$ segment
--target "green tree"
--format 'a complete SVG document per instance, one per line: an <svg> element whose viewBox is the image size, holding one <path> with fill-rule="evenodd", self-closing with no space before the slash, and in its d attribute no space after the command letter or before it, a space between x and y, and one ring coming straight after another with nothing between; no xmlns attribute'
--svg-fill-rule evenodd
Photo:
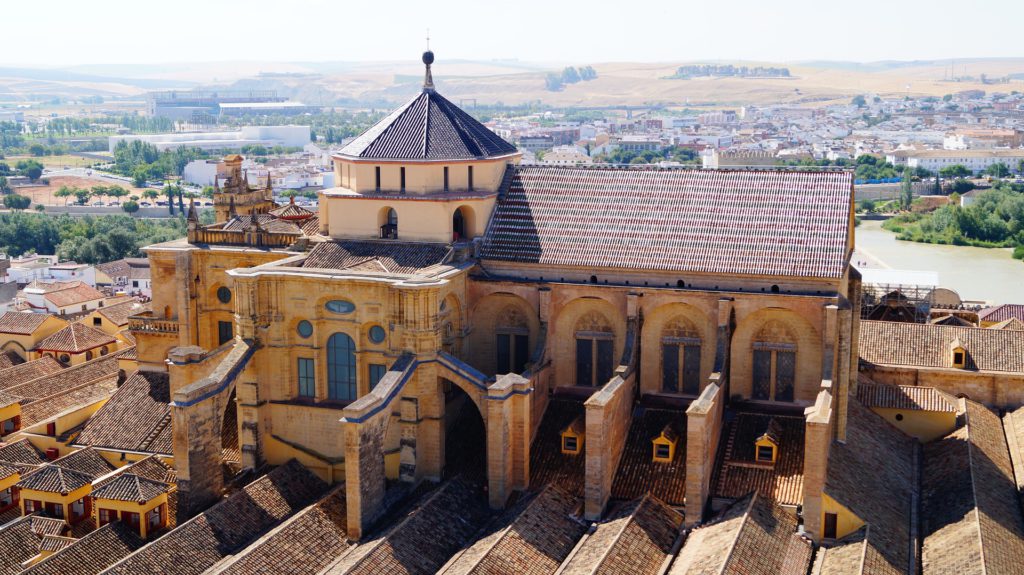
<svg viewBox="0 0 1024 575"><path fill-rule="evenodd" d="M83 188L75 188L73 194L76 199L76 203L83 206L87 204L89 200L93 195L91 190Z"/></svg>
<svg viewBox="0 0 1024 575"><path fill-rule="evenodd" d="M949 102L951 101L953 97L952 94L946 94L942 97L942 101L945 102Z"/></svg>
<svg viewBox="0 0 1024 575"><path fill-rule="evenodd" d="M160 194L156 190L150 189L145 189L141 194L143 198L151 200L155 200Z"/></svg>
<svg viewBox="0 0 1024 575"><path fill-rule="evenodd" d="M858 95L853 97L850 104L857 106L858 108L862 108L866 106L866 98L862 95Z"/></svg>
<svg viewBox="0 0 1024 575"><path fill-rule="evenodd" d="M175 215L174 206L174 202L175 198L180 192L180 187L171 185L166 185L163 190L163 192L167 199L169 214L173 216Z"/></svg>
<svg viewBox="0 0 1024 575"><path fill-rule="evenodd" d="M38 180L41 176L43 172L43 165L34 160L22 160L18 162L16 166L20 174L27 177L33 182Z"/></svg>
<svg viewBox="0 0 1024 575"><path fill-rule="evenodd" d="M0 194L9 194L13 191L6 177L0 174Z"/></svg>
<svg viewBox="0 0 1024 575"><path fill-rule="evenodd" d="M1005 163L999 162L1000 163L992 164L985 169L984 173L993 177L1000 178L1008 177L1011 173L1009 167Z"/></svg>
<svg viewBox="0 0 1024 575"><path fill-rule="evenodd" d="M62 185L53 195L58 198L64 199L64 204L66 207L69 198L75 195L75 188Z"/></svg>
<svg viewBox="0 0 1024 575"><path fill-rule="evenodd" d="M913 200L913 186L912 177L913 171L909 168L905 168L903 174L902 178L900 198L901 202L901 206L903 210L909 210Z"/></svg>
<svg viewBox="0 0 1024 575"><path fill-rule="evenodd" d="M23 210L28 208L31 204L31 200L29 197L16 194L10 194L4 197L4 204L8 209L15 210Z"/></svg>
<svg viewBox="0 0 1024 575"><path fill-rule="evenodd" d="M1019 175L1024 175L1024 159L1019 159L1017 165L1017 171Z"/></svg>
<svg viewBox="0 0 1024 575"><path fill-rule="evenodd" d="M38 143L33 143L35 144L30 145L28 149L29 153L34 156L39 157L46 155L46 148L42 145Z"/></svg>
<svg viewBox="0 0 1024 575"><path fill-rule="evenodd" d="M34 207L35 210L40 213L45 212L46 207L42 204L36 204Z"/></svg>
<svg viewBox="0 0 1024 575"><path fill-rule="evenodd" d="M875 211L876 205L874 201L869 199L865 199L860 202L860 209L867 213L871 213Z"/></svg>
<svg viewBox="0 0 1024 575"><path fill-rule="evenodd" d="M135 214L140 208L139 204L132 200L130 200L123 203L121 207L123 211L131 215Z"/></svg>
<svg viewBox="0 0 1024 575"><path fill-rule="evenodd" d="M954 164L956 165L947 166L940 169L939 174L944 178L960 178L972 176L972 172L967 168L961 164Z"/></svg>
<svg viewBox="0 0 1024 575"><path fill-rule="evenodd" d="M132 173L133 183L134 187L139 188L143 188L147 186L148 178L147 170L141 166L137 166Z"/></svg>

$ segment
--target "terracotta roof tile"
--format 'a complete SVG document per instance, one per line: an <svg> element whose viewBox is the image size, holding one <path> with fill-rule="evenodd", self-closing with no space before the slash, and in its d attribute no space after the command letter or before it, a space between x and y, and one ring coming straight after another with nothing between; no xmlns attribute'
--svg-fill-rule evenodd
<svg viewBox="0 0 1024 575"><path fill-rule="evenodd" d="M273 216L286 220L303 220L316 215L316 212L304 208L295 204L293 197L290 202L269 212Z"/></svg>
<svg viewBox="0 0 1024 575"><path fill-rule="evenodd" d="M692 531L669 571L670 575L801 575L807 572L811 558L811 545L797 533L797 522L793 513L755 493L736 502L707 524Z"/></svg>
<svg viewBox="0 0 1024 575"><path fill-rule="evenodd" d="M142 303L134 299L104 307L96 311L100 314L116 325L121 326L127 325L130 316L146 312L152 309L150 303Z"/></svg>
<svg viewBox="0 0 1024 575"><path fill-rule="evenodd" d="M1013 317L990 326L987 329L1013 330L1024 330L1024 321L1023 321L1015 317Z"/></svg>
<svg viewBox="0 0 1024 575"><path fill-rule="evenodd" d="M302 233L301 228L294 222L278 218L269 214L258 214L255 220L265 232L275 233L301 235ZM224 223L220 230L240 232L246 230L253 226L253 216L247 215L239 215Z"/></svg>
<svg viewBox="0 0 1024 575"><path fill-rule="evenodd" d="M310 504L326 491L327 485L294 459L258 479L201 514L178 526L108 569L105 573L146 575L165 572L169 565L175 565L175 573L182 575L199 575L228 555L238 551L292 514Z"/></svg>
<svg viewBox="0 0 1024 575"><path fill-rule="evenodd" d="M45 465L20 480L16 485L20 488L53 493L66 494L87 485L91 484L93 477L87 474L54 465Z"/></svg>
<svg viewBox="0 0 1024 575"><path fill-rule="evenodd" d="M15 352L12 350L0 352L0 375L2 375L3 371L12 367L25 363L25 360Z"/></svg>
<svg viewBox="0 0 1024 575"><path fill-rule="evenodd" d="M1019 571L1021 558L1024 554L1024 523L1011 461L1000 418L985 407L973 401L966 401L965 424L949 435L925 446L922 479L922 531L924 538L922 557L924 573L1009 573Z"/></svg>
<svg viewBox="0 0 1024 575"><path fill-rule="evenodd" d="M0 575L14 575L22 572L21 563L38 555L39 537L31 528L32 516L25 516L0 527Z"/></svg>
<svg viewBox="0 0 1024 575"><path fill-rule="evenodd" d="M958 339L967 353L967 369L991 371L1024 373L1024 332L1012 330L997 330L981 328L874 321L865 320L860 322L859 351L861 359L873 364L941 368L952 368L951 344Z"/></svg>
<svg viewBox="0 0 1024 575"><path fill-rule="evenodd" d="M68 282L75 285L47 292L42 296L56 307L61 308L104 299L106 297L101 292L90 286L81 282Z"/></svg>
<svg viewBox="0 0 1024 575"><path fill-rule="evenodd" d="M120 386L107 403L89 419L81 433L75 440L76 444L124 450L171 455L170 435L162 432L170 426L170 404L169 377L166 373L144 372L135 372Z"/></svg>
<svg viewBox="0 0 1024 575"><path fill-rule="evenodd" d="M51 356L44 356L38 359L5 369L0 370L0 389L8 389L21 384L61 370L65 367Z"/></svg>
<svg viewBox="0 0 1024 575"><path fill-rule="evenodd" d="M501 138L474 118L434 91L424 91L380 121L339 151L341 155L365 159L401 159L434 160L470 159L500 156L517 153L516 147Z"/></svg>
<svg viewBox="0 0 1024 575"><path fill-rule="evenodd" d="M142 546L144 542L131 528L120 522L114 522L101 527L39 562L23 572L26 575L95 575Z"/></svg>
<svg viewBox="0 0 1024 575"><path fill-rule="evenodd" d="M678 507L684 505L686 472L686 442L685 438L686 422L685 412L646 408L638 408L634 414L625 445L612 486L611 498L621 500L632 500L650 494L671 505ZM674 458L671 462L657 462L653 460L653 441L666 426L671 426L676 434L681 434L677 442Z"/></svg>
<svg viewBox="0 0 1024 575"><path fill-rule="evenodd" d="M632 268L669 271L800 277L840 278L847 266L852 186L852 174L845 172L814 172L517 167L509 190L498 202L482 242L481 257L485 259L570 266Z"/></svg>
<svg viewBox="0 0 1024 575"><path fill-rule="evenodd" d="M78 322L73 323L49 336L37 344L35 350L72 353L80 353L106 345L115 343L116 339L106 333Z"/></svg>
<svg viewBox="0 0 1024 575"><path fill-rule="evenodd" d="M57 552L79 540L72 537L68 537L55 535L44 535L40 541L39 550L49 552Z"/></svg>
<svg viewBox="0 0 1024 575"><path fill-rule="evenodd" d="M1024 321L1024 304L1004 304L999 306L987 308L979 312L979 320L991 322L1001 322L1013 318Z"/></svg>
<svg viewBox="0 0 1024 575"><path fill-rule="evenodd" d="M958 411L956 399L943 392L931 387L858 384L857 397L864 406L886 408L954 413Z"/></svg>
<svg viewBox="0 0 1024 575"><path fill-rule="evenodd" d="M530 487L537 489L549 483L556 484L577 496L583 496L583 490L585 467L585 458L583 453L576 455L561 454L561 432L577 418L584 415L584 408L582 402L560 399L551 399L548 403L531 449L530 474Z"/></svg>
<svg viewBox="0 0 1024 575"><path fill-rule="evenodd" d="M907 573L910 562L910 516L917 489L914 472L916 440L907 436L851 396L848 406L847 442L832 442L824 492L866 523L870 528L867 546L880 554L886 567L879 571L863 571L874 573Z"/></svg>
<svg viewBox="0 0 1024 575"><path fill-rule="evenodd" d="M0 333L4 333L22 335L30 335L44 322L49 318L54 316L50 314L17 312L6 312L0 316Z"/></svg>
<svg viewBox="0 0 1024 575"><path fill-rule="evenodd" d="M723 456L715 480L714 497L737 499L753 491L784 505L798 505L802 503L803 487L804 439L805 420L799 417L777 416L740 412L729 423L723 434ZM779 445L777 459L774 465L756 462L755 442L766 430L773 420L777 429Z"/></svg>
<svg viewBox="0 0 1024 575"><path fill-rule="evenodd" d="M4 391L24 399L33 400L49 397L74 389L90 382L117 376L118 372L118 363L115 355L108 355L84 363L46 374L11 387L5 388Z"/></svg>
<svg viewBox="0 0 1024 575"><path fill-rule="evenodd" d="M37 515L32 515L31 527L33 532L40 536L53 535L59 536L64 534L68 530L68 525L65 520L60 519L44 517Z"/></svg>
<svg viewBox="0 0 1024 575"><path fill-rule="evenodd" d="M108 481L103 482L102 486L96 487L92 492L92 497L119 501L136 502L150 501L160 495L168 492L169 486L165 483L148 479L131 473L122 473Z"/></svg>
<svg viewBox="0 0 1024 575"><path fill-rule="evenodd" d="M22 405L22 425L25 427L48 420L68 410L85 407L107 399L116 391L118 378L116 374L97 379L91 382L51 396L41 398Z"/></svg>
<svg viewBox="0 0 1024 575"><path fill-rule="evenodd" d="M582 500L556 485L548 485L539 493L520 502L488 529L488 533L462 552L441 571L438 575L476 575L512 573L527 575L538 575L554 573L586 531L586 522L581 519Z"/></svg>
<svg viewBox="0 0 1024 575"><path fill-rule="evenodd" d="M639 500L623 504L611 513L608 519L598 524L592 534L583 542L566 563L562 575L613 575L621 573L657 575L671 552L684 518L663 502L652 496L646 496Z"/></svg>
<svg viewBox="0 0 1024 575"><path fill-rule="evenodd" d="M451 247L439 244L409 243L385 240L376 241L372 240L361 241L349 240L322 242L312 249L301 267L325 269L350 269L373 262L374 268L363 268L363 271L375 271L383 273L406 274L415 274L450 261Z"/></svg>

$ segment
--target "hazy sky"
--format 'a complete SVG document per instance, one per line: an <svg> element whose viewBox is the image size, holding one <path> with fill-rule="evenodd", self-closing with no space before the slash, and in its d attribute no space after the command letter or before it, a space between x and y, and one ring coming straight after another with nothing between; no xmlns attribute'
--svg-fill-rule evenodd
<svg viewBox="0 0 1024 575"><path fill-rule="evenodd" d="M391 0L89 0L41 0L0 3L1 36L0 64L34 66L232 60L311 61L415 59L422 50L427 26L438 58L575 62L734 59L782 61L820 59L860 61L1024 56L1024 48L1014 27L1024 20L1024 0L733 0L729 1L661 0L625 1L512 0L502 3L466 0L403 2Z"/></svg>

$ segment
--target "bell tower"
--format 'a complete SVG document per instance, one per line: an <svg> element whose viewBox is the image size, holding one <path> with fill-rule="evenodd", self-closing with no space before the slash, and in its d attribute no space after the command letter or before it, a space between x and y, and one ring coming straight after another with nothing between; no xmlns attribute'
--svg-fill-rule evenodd
<svg viewBox="0 0 1024 575"><path fill-rule="evenodd" d="M243 157L237 154L233 154L225 157L218 166L215 182L214 204L217 223L227 221L236 215L246 215L266 213L278 206L273 203L271 180L268 172L265 188L254 188L249 185L246 175L242 167Z"/></svg>

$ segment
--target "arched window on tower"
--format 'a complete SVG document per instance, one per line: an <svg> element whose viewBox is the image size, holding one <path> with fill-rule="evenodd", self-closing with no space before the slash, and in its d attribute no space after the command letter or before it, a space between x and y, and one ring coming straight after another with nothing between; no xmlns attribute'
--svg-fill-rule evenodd
<svg viewBox="0 0 1024 575"><path fill-rule="evenodd" d="M662 333L662 391L668 393L682 393L692 395L700 394L700 378L701 340L693 324L687 319L680 317L667 324Z"/></svg>
<svg viewBox="0 0 1024 575"><path fill-rule="evenodd" d="M380 227L380 235L381 239L398 239L398 219L397 212L392 208L384 208L383 218Z"/></svg>
<svg viewBox="0 0 1024 575"><path fill-rule="evenodd" d="M351 401L357 399L356 377L357 367L355 352L355 344L352 338L344 333L335 333L329 338L327 346L328 364L328 398L334 400Z"/></svg>
<svg viewBox="0 0 1024 575"><path fill-rule="evenodd" d="M575 332L576 350L576 386L590 386L603 385L610 380L614 366L614 334L609 321L601 314L595 311L584 315L577 323Z"/></svg>
<svg viewBox="0 0 1024 575"><path fill-rule="evenodd" d="M495 328L496 348L496 374L514 373L520 374L524 371L529 360L529 330L525 315L519 308L510 305L503 310L499 317Z"/></svg>
<svg viewBox="0 0 1024 575"><path fill-rule="evenodd" d="M770 321L763 326L754 339L753 345L752 400L793 401L796 370L796 355L797 351L796 338L787 326L777 321Z"/></svg>

